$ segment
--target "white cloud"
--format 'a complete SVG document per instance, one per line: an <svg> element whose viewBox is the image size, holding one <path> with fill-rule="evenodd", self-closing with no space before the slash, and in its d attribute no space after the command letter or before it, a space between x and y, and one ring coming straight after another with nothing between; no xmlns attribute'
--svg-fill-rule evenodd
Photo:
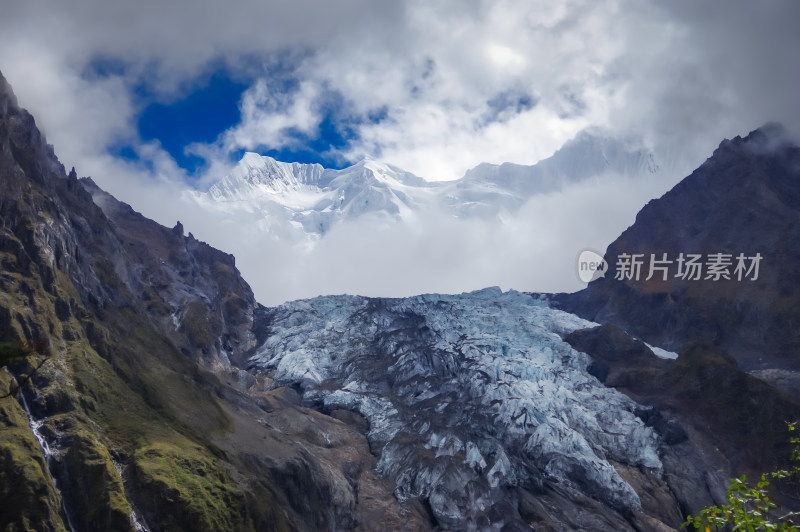
<svg viewBox="0 0 800 532"><path fill-rule="evenodd" d="M604 250L607 244L632 223L639 208L639 198L659 196L675 182L658 178L634 180L608 177L572 185L558 192L532 198L515 215L504 220L457 219L438 212L426 212L410 223L395 223L367 217L341 223L313 246L265 237L257 231L230 226L218 227L208 234L213 244L224 243L239 250L236 254L237 263L262 304L273 305L289 300L325 294L354 293L371 296L400 297L429 292L459 293L496 285L524 291L573 291L582 287L575 269L577 254L585 248Z"/></svg>
<svg viewBox="0 0 800 532"><path fill-rule="evenodd" d="M13 49L3 49L8 56L0 62L0 68L13 87L21 105L34 111L38 124L51 143L57 143L57 153L61 155L65 164L78 164L103 152L106 147L134 135L132 105L123 85L117 77L90 82L80 77L77 72L62 63L48 50L35 43L26 43L30 46L19 45Z"/></svg>
<svg viewBox="0 0 800 532"><path fill-rule="evenodd" d="M264 145L279 149L290 143L290 138L284 134L284 130L291 129L310 135L314 133L321 119L316 101L319 96L319 88L311 82L302 82L298 90L291 94L282 93L279 89L272 88L267 80L262 79L243 94L241 104L242 122L235 128L230 130L223 135L222 146L231 151L241 148L252 150Z"/></svg>
<svg viewBox="0 0 800 532"><path fill-rule="evenodd" d="M340 98L335 114L350 120L359 138L341 154L352 162L367 155L382 158L430 179L454 179L482 161L530 164L546 156L587 125L607 125L613 93L622 83L609 77L607 72L623 53L625 43L607 34L617 9L601 10L591 2L575 3L571 11L555 10L543 4L503 2L470 3L456 2L423 3L406 2L404 12L388 25L345 26L325 46L297 59L293 73L301 89L277 95L270 91L270 79L261 79L244 98L242 123L223 137L221 153L262 144L277 148L291 143L293 132L313 132L332 93ZM529 102L518 109L492 110L492 102L511 91ZM377 115L383 118L377 122L368 118Z"/></svg>
<svg viewBox="0 0 800 532"><path fill-rule="evenodd" d="M368 0L278 2L250 0L229 4L190 1L117 3L94 0L34 2L12 0L4 4L0 27L0 69L15 89L21 104L31 110L63 161L151 217L170 225L179 217L196 234L214 241L215 223L163 198L175 197L187 176L156 143L140 141L135 128L139 110L136 89L142 85L167 103L189 92L205 72L221 65L252 84L241 101L242 120L212 144L190 147L210 160L202 185L228 170L231 150L290 146L297 131L313 137L327 113L346 122L358 138L333 155L352 160L371 154L429 179L453 179L480 162L531 164L549 155L584 127L603 126L622 136L641 134L667 167L675 160L701 162L723 138L745 133L769 120L783 121L794 133L800 133L800 72L795 66L800 47L800 4L789 0L765 2L727 1L661 3L624 0L558 2L502 0L372 2ZM568 218L524 216L507 227L473 227L441 220L426 220L425 231L387 235L406 244L403 258L384 248L389 237L364 229L363 241L385 253L375 253L375 272L401 262L414 282L393 278L391 286L423 289L430 275L430 290L445 290L473 278L476 286L512 279L522 288L553 289L537 282L526 283L522 268L510 273L508 264L547 264L537 258L560 249L570 255L577 231ZM349 277L348 255L324 252L329 248L347 248L360 240L333 235L321 248L317 267L291 249L275 249L268 262L278 277L297 278L298 294L308 287L337 287L349 291L379 291L384 281L365 272ZM593 201L629 214L639 208L654 191L635 187L628 194L611 186L592 189ZM539 213L556 206L569 212L588 201L584 187L537 205ZM534 223L546 223L554 246L520 245L514 234L537 232ZM254 284L265 253L242 247L235 250ZM142 161L130 162L109 156L108 147L122 143L134 146ZM504 265L480 260L478 247L500 253L495 244L518 259ZM87 75L100 58L112 66L107 76ZM541 265L551 279L558 279L563 260L552 271ZM429 274L453 268L452 277ZM454 245L449 254L440 254L446 241ZM456 257L462 266L447 266ZM589 243L600 248L609 242Z"/></svg>
<svg viewBox="0 0 800 532"><path fill-rule="evenodd" d="M683 149L706 153L721 137L744 132L771 118L800 124L800 111L792 103L798 81L793 64L800 40L791 23L797 7L790 2L773 2L764 6L741 3L711 3L702 8L683 1L666 5L628 0L549 2L490 1L486 2L312 2L242 2L223 8L212 2L148 2L120 5L92 0L65 3L11 2L0 24L0 66L40 120L67 163L85 167L92 155L103 154L109 142L133 133L137 111L131 92L142 81L168 99L191 89L191 81L212 64L224 64L258 79L244 99L242 123L226 135L221 150L194 150L223 157L229 149L266 145L278 148L292 142L286 131L315 132L330 93L341 95L338 111L355 120L381 113L385 120L353 126L361 139L340 155L352 160L369 153L430 178L454 178L481 161L531 163L548 155L585 125L599 125L646 134L653 144L677 143ZM536 106L486 125L487 107L496 95L509 91L528 96ZM118 77L92 79L81 77L90 61L102 58L118 61L127 68ZM286 94L271 78L274 59L299 84L299 92Z"/></svg>

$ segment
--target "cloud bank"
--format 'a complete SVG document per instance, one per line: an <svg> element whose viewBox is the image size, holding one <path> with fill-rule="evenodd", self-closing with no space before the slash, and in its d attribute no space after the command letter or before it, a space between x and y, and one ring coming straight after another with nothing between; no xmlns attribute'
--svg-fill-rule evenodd
<svg viewBox="0 0 800 532"><path fill-rule="evenodd" d="M36 2L6 1L0 21L0 68L55 147L60 159L147 215L169 226L180 218L197 236L229 250L211 222L174 200L187 187L203 188L226 173L242 150L291 149L330 128L347 141L328 148L326 156L345 164L370 155L430 179L454 179L481 162L531 164L550 155L583 128L600 126L615 135L640 137L666 165L681 169L701 162L723 138L745 133L771 120L782 122L796 135L800 130L800 71L795 67L800 47L800 4L792 1L643 2L635 0L541 2L500 0L374 2L369 0L276 2L252 0L226 4L193 1L114 3L91 0ZM558 252L571 258L581 234L570 222L575 206L607 205L608 226L623 230L643 203L682 176L669 174L658 187L641 186L623 195L614 186L580 187L526 208L519 218L501 229L437 219L421 221L417 232L383 235L366 225L345 237L332 233L313 260L278 248L256 257L264 242L235 250L249 280L264 274L254 264L270 264L275 277L296 278L294 295L311 295L312 278L326 279L330 291L376 292L443 291L495 283L546 290L553 275L545 260ZM201 174L189 176L157 142L139 138L137 119L147 104L176 102L202 85L211 73L221 71L249 86L239 103L241 120L210 143L186 146L207 161ZM361 284L348 278L353 241L373 250L375 274L360 273ZM479 257L504 253L521 265L513 275ZM130 145L137 157L120 158L112 147ZM607 228L600 243L585 243L603 248L615 235ZM380 273L402 263L405 276ZM548 272L536 283L536 270ZM387 240L408 245L387 247Z"/></svg>

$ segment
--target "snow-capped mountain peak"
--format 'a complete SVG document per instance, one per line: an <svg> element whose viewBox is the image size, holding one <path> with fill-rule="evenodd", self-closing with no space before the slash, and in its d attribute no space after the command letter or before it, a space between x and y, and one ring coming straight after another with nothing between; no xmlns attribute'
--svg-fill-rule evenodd
<svg viewBox="0 0 800 532"><path fill-rule="evenodd" d="M550 157L530 166L507 163L499 165L484 163L468 171L462 179L449 182L428 181L393 165L368 157L344 169L327 169L319 164L286 163L248 151L229 174L214 184L206 194L198 194L200 202L227 213L234 224L238 211L246 211L248 220L261 212L259 226L270 232L286 235L297 229L301 230L300 238L317 239L339 222L368 214L387 221L407 221L422 213L442 213L460 218L502 218L515 212L532 196L550 192L584 180L612 175L630 178L648 178L659 173L659 165L651 153L639 145L584 131ZM278 227L291 228L288 233Z"/></svg>
<svg viewBox="0 0 800 532"><path fill-rule="evenodd" d="M327 232L330 227L339 220L355 218L368 213L386 219L406 219L434 198L430 191L436 186L406 171L374 159L366 158L344 169L327 169L318 164L288 163L278 161L271 157L247 152L230 173L212 185L207 193L201 193L194 195L200 203L212 207L218 213L226 213L227 221L235 223L241 212L246 214L248 221L255 215L261 219L259 226L270 232L277 232L285 236L298 229L308 237L315 238Z"/></svg>
<svg viewBox="0 0 800 532"><path fill-rule="evenodd" d="M325 170L320 164L287 163L278 161L271 157L261 155L251 152L246 152L243 157L230 173L210 187L208 194L216 201L230 201L250 199L260 196L295 190L301 190L305 187L313 187L319 185Z"/></svg>

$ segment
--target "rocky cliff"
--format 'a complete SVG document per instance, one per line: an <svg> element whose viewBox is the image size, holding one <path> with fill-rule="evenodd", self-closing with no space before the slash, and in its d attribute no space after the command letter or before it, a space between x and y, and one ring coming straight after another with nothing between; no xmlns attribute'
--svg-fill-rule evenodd
<svg viewBox="0 0 800 532"><path fill-rule="evenodd" d="M724 141L708 160L664 196L647 204L637 215L635 223L608 247L605 256L611 273L590 283L584 291L555 298L560 307L595 321L613 323L655 345L678 351L687 342L704 342L727 350L745 370L800 369L800 266L800 148L776 125L768 125L743 138ZM620 263L630 264L633 256L641 265L639 275L631 275L631 268L622 267L627 275L619 279ZM710 269L712 262L719 262L721 276ZM697 269L688 265L693 256ZM741 255L744 268L738 271ZM651 277L650 264L655 266Z"/></svg>
<svg viewBox="0 0 800 532"><path fill-rule="evenodd" d="M20 393L0 400L0 527L4 530L313 530L358 529L378 515L388 523L413 530L427 528L430 520L418 503L400 504L391 495L391 486L374 472L376 461L358 427L301 407L293 391L268 387L234 367L257 342L251 326L256 305L248 285L240 278L232 257L185 235L180 223L170 230L150 221L61 166L27 112L19 108L5 79L0 80L0 342L36 342L42 353L0 371L0 390L13 392L15 378L23 382ZM49 357L30 381L22 379L45 357ZM323 429L332 436L327 442L311 437Z"/></svg>

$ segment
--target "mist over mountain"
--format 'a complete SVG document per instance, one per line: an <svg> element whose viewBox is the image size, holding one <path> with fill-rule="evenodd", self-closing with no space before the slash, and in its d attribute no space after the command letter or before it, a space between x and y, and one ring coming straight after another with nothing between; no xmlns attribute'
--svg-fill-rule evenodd
<svg viewBox="0 0 800 532"><path fill-rule="evenodd" d="M636 141L615 139L601 132L583 132L548 158L532 166L481 164L456 181L426 181L392 165L369 159L339 171L315 165L282 162L248 152L230 173L212 184L207 192L185 192L173 214L197 228L202 238L234 253L260 301L271 304L324 294L356 293L374 296L405 296L427 292L461 292L492 285L538 291L573 291L583 286L570 269L580 248L602 249L631 222L642 200L661 194L675 182L688 162L676 155L662 161ZM266 263L270 263L270 275L261 275Z"/></svg>

